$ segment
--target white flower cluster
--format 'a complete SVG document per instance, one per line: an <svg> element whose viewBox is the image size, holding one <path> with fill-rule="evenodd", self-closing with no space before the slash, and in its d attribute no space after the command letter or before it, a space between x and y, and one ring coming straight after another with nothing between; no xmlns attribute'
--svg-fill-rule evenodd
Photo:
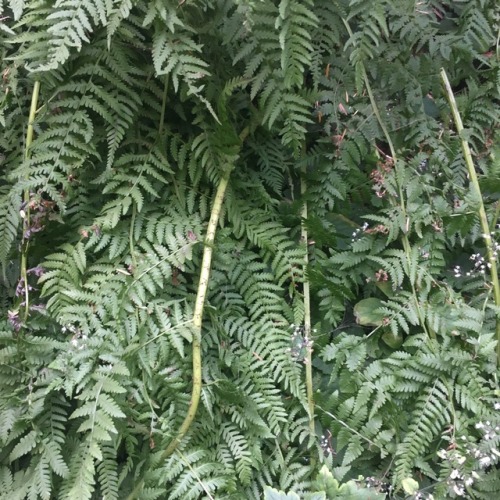
<svg viewBox="0 0 500 500"><path fill-rule="evenodd" d="M88 340L88 336L82 333L79 328L73 325L69 324L62 327L62 333L69 332L73 334L70 341L71 346L75 349L79 350L83 350L86 346L86 341Z"/></svg>
<svg viewBox="0 0 500 500"><path fill-rule="evenodd" d="M479 479L479 475L474 471L469 473L465 472L463 466L467 459L463 452L465 450L453 449L450 450L440 449L437 454L441 458L449 462L451 467L451 472L446 482L449 490L453 492L455 496L462 497L466 496L466 488L472 486L475 480Z"/></svg>
<svg viewBox="0 0 500 500"><path fill-rule="evenodd" d="M486 468L498 462L500 458L500 451L494 446L488 446L483 449L478 447L472 450L473 456L479 462L480 468ZM483 440L487 442L500 442L500 425L487 421L484 422L480 421L475 425L476 429L482 430L483 436ZM496 402L493 407L497 410L500 406L500 402Z"/></svg>
<svg viewBox="0 0 500 500"><path fill-rule="evenodd" d="M470 256L470 260L473 261L473 268L468 271L464 273L460 265L456 265L453 269L453 273L455 278L459 278L463 276L472 277L479 274L484 275L487 269L491 268L492 264L486 260L484 256L479 253L475 253ZM494 251L493 254L493 258L496 259L500 250L500 244L495 243L493 247Z"/></svg>
<svg viewBox="0 0 500 500"><path fill-rule="evenodd" d="M489 261L482 255L478 252L471 255L469 260L473 261L473 268L464 274L462 270L460 265L456 265L453 269L453 273L455 278L459 278L465 275L467 277L471 277L478 274L483 275L485 274L487 269L491 269L492 265L491 261ZM497 260L500 253L500 243L495 241L491 242L492 255L491 260ZM495 231L492 231L491 235L494 236L495 235ZM500 224L496 226L500 229ZM484 238L488 235L483 235Z"/></svg>
<svg viewBox="0 0 500 500"><path fill-rule="evenodd" d="M484 274L486 269L487 268L491 268L491 264L490 262L486 262L485 258L479 253L475 254L472 254L470 258L474 263L474 267L472 271L467 272L467 276L471 276L475 273L477 273Z"/></svg>
<svg viewBox="0 0 500 500"><path fill-rule="evenodd" d="M353 242L359 237L360 233L364 232L368 229L369 225L366 221L361 228L357 228L352 234L352 239L351 241Z"/></svg>
<svg viewBox="0 0 500 500"><path fill-rule="evenodd" d="M415 500L434 500L434 499L433 495L429 493L427 494L423 492L417 492L414 497Z"/></svg>
<svg viewBox="0 0 500 500"><path fill-rule="evenodd" d="M296 361L306 363L307 361L306 354L312 350L313 342L312 338L306 333L303 325L295 325L293 324L289 326L294 329L291 339L291 346L288 350L292 358ZM312 331L316 334L316 328Z"/></svg>
<svg viewBox="0 0 500 500"><path fill-rule="evenodd" d="M331 442L332 435L330 431L327 431L327 434L322 435L321 439L320 440L320 446L322 449L325 455L335 454L335 452Z"/></svg>
<svg viewBox="0 0 500 500"><path fill-rule="evenodd" d="M449 463L450 471L447 483L450 492L459 497L463 497L467 496L467 489L473 485L480 477L481 471L488 468L493 467L500 462L500 452L498 448L500 444L500 419L495 418L496 422L490 421L480 421L476 423L475 428L481 432L482 438L477 442L473 442L462 436L461 440L457 443L453 443L447 450L443 449L439 450L437 454L441 459L445 460ZM500 401L496 401L493 405L494 410L500 411Z"/></svg>
<svg viewBox="0 0 500 500"><path fill-rule="evenodd" d="M365 480L365 486L368 488L372 488L382 493L386 493L390 495L394 489L392 485L389 483L375 477L366 477Z"/></svg>

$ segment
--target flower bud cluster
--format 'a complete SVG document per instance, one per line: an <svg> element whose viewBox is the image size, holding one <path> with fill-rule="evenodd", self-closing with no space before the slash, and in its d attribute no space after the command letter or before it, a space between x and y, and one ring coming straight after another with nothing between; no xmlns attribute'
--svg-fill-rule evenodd
<svg viewBox="0 0 500 500"><path fill-rule="evenodd" d="M385 156L385 161L380 161L378 164L378 168L373 170L370 175L370 177L373 183L373 188L377 197L384 198L387 193L386 184L386 178L388 174L393 170L394 162L392 158L388 156Z"/></svg>
<svg viewBox="0 0 500 500"><path fill-rule="evenodd" d="M426 173L428 170L429 164L429 160L426 158L425 158L421 160L418 167L417 168L420 173Z"/></svg>
<svg viewBox="0 0 500 500"><path fill-rule="evenodd" d="M33 235L43 230L47 221L55 218L55 211L56 205L54 201L43 199L41 192L36 193L30 193L29 200L22 203L19 213L20 216L23 221L23 239L26 240L32 239Z"/></svg>

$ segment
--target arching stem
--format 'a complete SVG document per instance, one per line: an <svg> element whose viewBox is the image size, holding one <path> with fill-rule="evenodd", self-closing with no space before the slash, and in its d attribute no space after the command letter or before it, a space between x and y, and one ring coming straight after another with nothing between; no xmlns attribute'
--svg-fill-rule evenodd
<svg viewBox="0 0 500 500"><path fill-rule="evenodd" d="M177 433L161 455L161 461L165 460L175 451L192 424L196 415L200 399L202 386L201 332L204 306L209 282L214 241L223 201L229 178L230 173L225 173L219 183L213 204L205 238L200 277L194 310L191 330L193 335L192 348L192 393L187 413ZM132 493L128 496L128 500L137 499L145 481L141 479L136 485Z"/></svg>
<svg viewBox="0 0 500 500"><path fill-rule="evenodd" d="M185 418L175 436L165 449L160 458L161 463L175 451L190 428L195 418L199 404L202 387L202 370L201 337L204 306L210 278L212 257L215 237L224 198L231 172L235 164L226 166L218 185L212 208L205 239L200 276L193 315L192 328L193 339L192 344L192 389L191 398ZM144 484L144 479L141 479L128 497L128 500L137 498ZM242 143L249 133L249 126L240 133L240 139Z"/></svg>
<svg viewBox="0 0 500 500"><path fill-rule="evenodd" d="M498 275L496 259L494 253L490 228L476 171L473 161L470 148L468 143L464 136L464 129L460 113L459 112L452 89L445 70L442 68L440 74L446 90L447 96L453 115L457 132L460 138L462 149L467 167L472 189L479 203L478 212L486 248L495 304L498 309L500 306L500 285ZM497 315L496 324L497 350L497 364L500 364L500 319Z"/></svg>
<svg viewBox="0 0 500 500"><path fill-rule="evenodd" d="M162 459L165 459L173 453L190 427L196 414L200 398L202 385L201 333L204 306L209 283L214 240L226 189L228 184L230 174L226 173L221 179L219 183L213 204L204 244L204 249L199 283L193 316L192 331L193 335L192 352L193 359L192 390L191 398L188 410L184 420L175 437L167 447L162 455Z"/></svg>

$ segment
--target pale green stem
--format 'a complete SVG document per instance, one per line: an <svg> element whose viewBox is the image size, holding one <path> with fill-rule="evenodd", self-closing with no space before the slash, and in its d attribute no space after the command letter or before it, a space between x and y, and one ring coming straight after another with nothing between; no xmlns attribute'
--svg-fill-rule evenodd
<svg viewBox="0 0 500 500"><path fill-rule="evenodd" d="M496 207L494 215L490 224L490 231L492 231L494 230L500 215L500 200L496 202Z"/></svg>
<svg viewBox="0 0 500 500"><path fill-rule="evenodd" d="M151 343L168 334L178 329L188 325L192 324L193 320L191 317L191 319L179 323L171 327L166 329L154 337L143 343L142 344L131 347L126 351L126 355L130 355L130 354L142 349Z"/></svg>
<svg viewBox="0 0 500 500"><path fill-rule="evenodd" d="M135 255L134 235L136 215L137 211L136 205L134 202L132 209L132 213L129 231L129 249L131 257L134 272L137 267L137 261Z"/></svg>
<svg viewBox="0 0 500 500"><path fill-rule="evenodd" d="M211 494L207 487L196 471L193 468L182 452L178 451L178 454L187 467L191 472L192 474L196 479L198 483L205 492L209 500L215 500L213 496Z"/></svg>
<svg viewBox="0 0 500 500"><path fill-rule="evenodd" d="M209 282L214 241L223 201L229 178L229 172L221 178L219 183L212 208L210 219L208 224L203 255L199 282L193 316L192 325L192 332L193 336L192 347L192 393L187 413L176 435L161 455L161 462L169 457L176 449L189 429L194 420L200 400L202 385L201 331L204 306ZM142 488L144 481L141 479L127 499L131 500L137 498Z"/></svg>
<svg viewBox="0 0 500 500"><path fill-rule="evenodd" d="M479 203L478 214L486 247L487 255L494 295L495 306L500 307L500 285L498 275L496 260L494 253L491 234L486 212L480 187L470 148L468 143L464 136L464 129L461 117L455 99L454 94L447 76L446 71L442 68L440 74L445 87L448 99L452 112L457 132L460 138L463 152L468 171L473 192ZM500 363L500 320L497 313L496 327L497 345L497 363Z"/></svg>
<svg viewBox="0 0 500 500"><path fill-rule="evenodd" d="M309 261L308 248L308 233L306 225L308 214L308 207L307 202L304 198L302 212L301 238L302 242L305 246L304 257L304 274L303 289L304 311L304 336L309 344L305 358L306 388L309 417L309 426L311 438L315 435L314 408L313 375L312 377L312 359L313 345L311 325L310 285L306 274ZM307 184L305 178L305 166L302 173L301 186L301 193L303 197L307 194Z"/></svg>
<svg viewBox="0 0 500 500"><path fill-rule="evenodd" d="M228 166L219 183L213 204L205 238L200 277L193 315L192 328L193 339L192 346L192 393L186 416L176 435L163 452L160 459L162 461L169 457L176 449L191 426L196 415L200 399L202 387L202 372L201 339L202 325L204 306L210 278L212 255L216 231L228 182L233 165ZM137 498L144 484L144 479L141 479L128 497L128 500ZM243 143L250 130L247 126L240 135L240 139Z"/></svg>
<svg viewBox="0 0 500 500"><path fill-rule="evenodd" d="M202 323L204 306L209 283L214 240L226 189L228 184L229 174L225 174L221 179L218 186L213 205L206 235L198 290L194 309L192 326L193 336L192 350L193 360L193 370L192 379L193 383L192 394L188 410L185 418L176 436L167 447L162 456L163 460L173 453L190 427L196 414L200 398L202 385L201 337Z"/></svg>
<svg viewBox="0 0 500 500"><path fill-rule="evenodd" d="M23 319L26 322L29 312L29 294L27 270L28 251L29 245L29 239L24 237L24 229L30 227L30 206L29 208L30 196L29 189L25 189L23 199L25 206L25 219L23 222L23 242L21 252L21 276L24 281L24 296L25 302ZM34 126L33 126L37 110L40 87L40 82L35 80L32 96L27 128L25 148L25 160L29 160L30 156L30 148L33 141L34 130Z"/></svg>
<svg viewBox="0 0 500 500"><path fill-rule="evenodd" d="M348 430L367 442L371 445L380 449L383 450L383 447L379 445L365 436L361 434L353 428L348 425L348 424L331 413L318 406L319 409L327 415L332 418L339 423Z"/></svg>
<svg viewBox="0 0 500 500"><path fill-rule="evenodd" d="M366 70L364 64L360 63L365 86L369 97L372 108L384 135L390 150L395 169L398 161L395 148L387 128L381 117L376 101L374 97ZM436 334L432 328L428 328L422 311L420 305L414 284L412 282L411 287L419 322L425 333L433 339L436 339ZM406 209L402 187L398 181L399 199L399 203L405 222L406 220L409 227L409 220ZM403 230L402 238L402 242L407 261L410 262L411 258L411 246L408 238ZM353 33L347 21L348 20L342 19L351 38ZM397 204L396 200L393 200L393 204Z"/></svg>
<svg viewBox="0 0 500 500"><path fill-rule="evenodd" d="M160 120L159 129L159 135L161 135L164 127L164 122L166 111L166 107L168 88L168 77L169 76L165 77L164 89L163 93L162 104Z"/></svg>

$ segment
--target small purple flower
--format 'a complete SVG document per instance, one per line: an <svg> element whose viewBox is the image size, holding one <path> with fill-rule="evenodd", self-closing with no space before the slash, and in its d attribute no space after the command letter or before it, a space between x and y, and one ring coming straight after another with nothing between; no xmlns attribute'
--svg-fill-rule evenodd
<svg viewBox="0 0 500 500"><path fill-rule="evenodd" d="M25 231L23 235L24 239L29 239L33 236L32 235L43 230L45 226L37 224L33 224L35 225L32 225Z"/></svg>
<svg viewBox="0 0 500 500"><path fill-rule="evenodd" d="M16 287L15 296L18 297L25 294L25 285L24 278L20 278Z"/></svg>
<svg viewBox="0 0 500 500"><path fill-rule="evenodd" d="M25 293L26 287L25 283L24 278L20 278L20 279L16 287L15 295L18 297L24 295ZM28 291L32 291L37 289L28 284L27 287Z"/></svg>
<svg viewBox="0 0 500 500"><path fill-rule="evenodd" d="M27 275L32 274L36 276L37 277L39 277L43 275L45 271L42 266L39 265L35 267L27 270Z"/></svg>
<svg viewBox="0 0 500 500"><path fill-rule="evenodd" d="M10 311L9 309L8 314L8 321L17 333L21 328L22 326L22 323L19 317L19 311Z"/></svg>
<svg viewBox="0 0 500 500"><path fill-rule="evenodd" d="M39 312L43 312L47 309L46 308L45 304L34 304L29 307L30 311Z"/></svg>

